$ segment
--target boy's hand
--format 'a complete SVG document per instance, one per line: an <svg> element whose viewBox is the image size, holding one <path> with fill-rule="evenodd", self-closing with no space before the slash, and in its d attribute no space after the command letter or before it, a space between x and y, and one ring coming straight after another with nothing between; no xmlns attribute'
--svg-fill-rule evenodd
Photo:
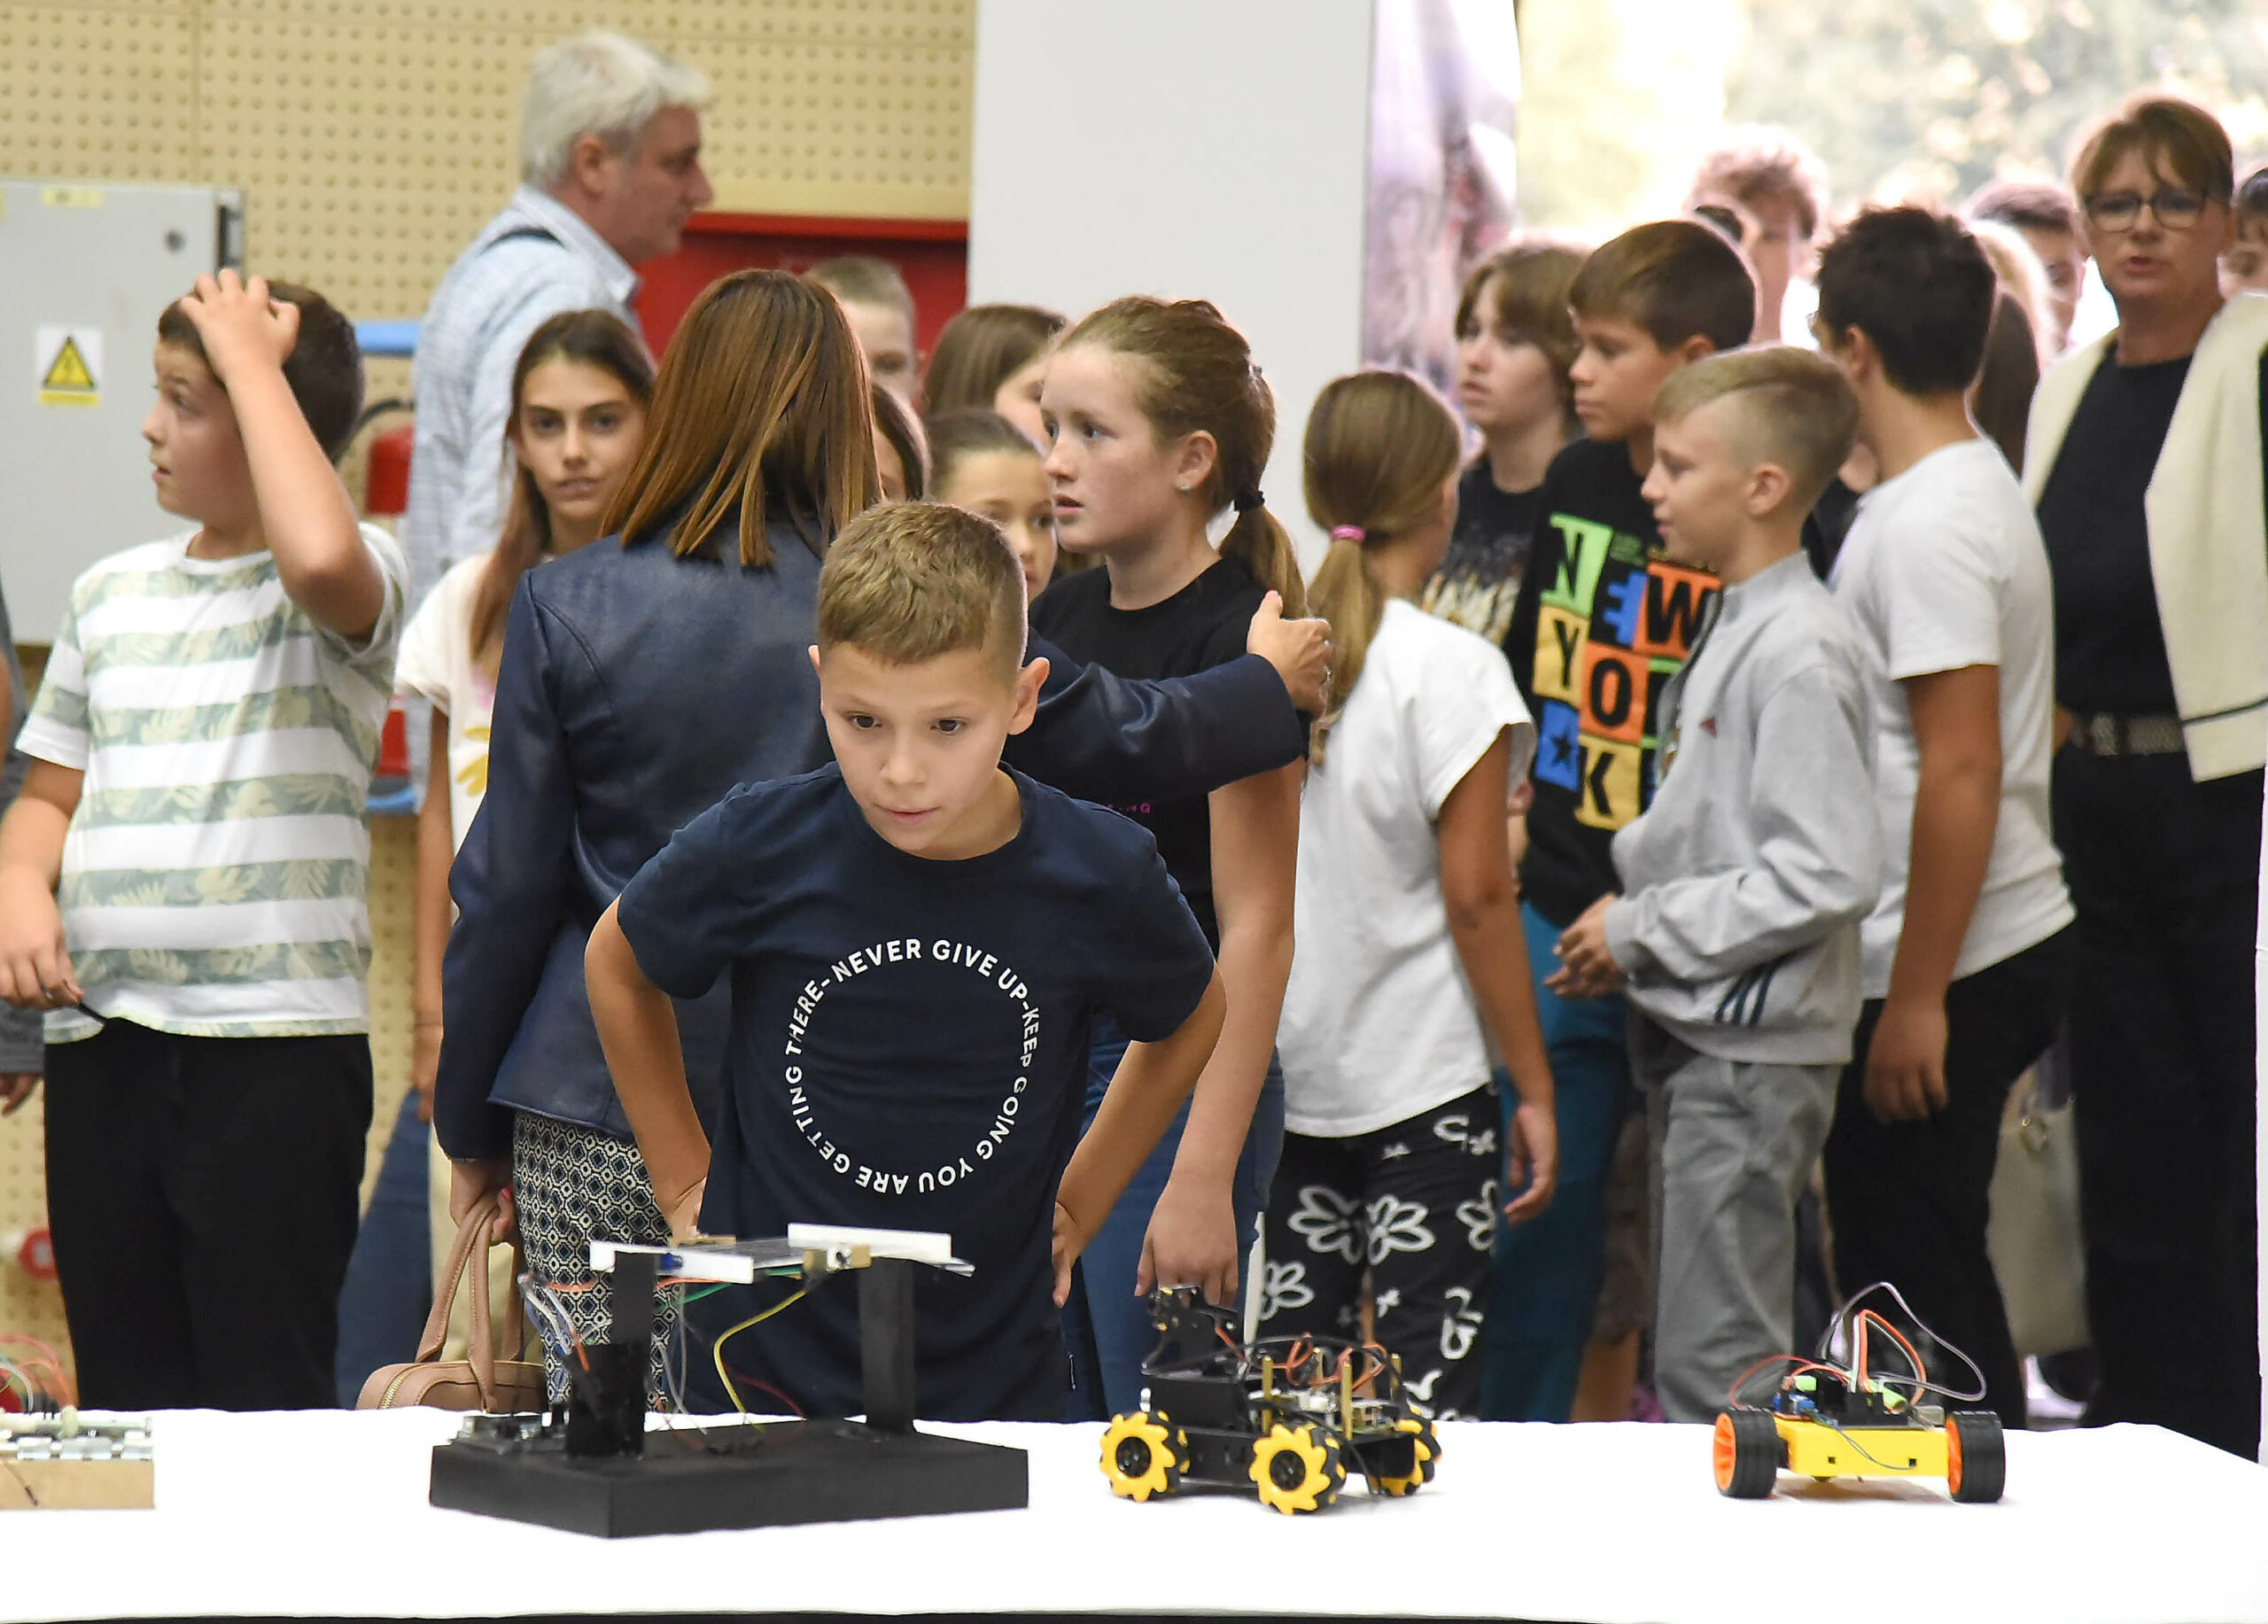
<svg viewBox="0 0 2268 1624"><path fill-rule="evenodd" d="M1170 1178L1155 1205L1144 1242L1134 1289L1138 1297L1146 1298L1155 1287L1196 1285L1207 1300L1221 1307L1235 1307L1239 1270L1235 1216L1227 1189L1193 1193Z"/></svg>
<svg viewBox="0 0 2268 1624"><path fill-rule="evenodd" d="M43 1009L70 1006L84 998L70 961L62 919L53 892L35 879L12 881L0 887L0 999L19 1007Z"/></svg>
<svg viewBox="0 0 2268 1624"><path fill-rule="evenodd" d="M1604 997L1621 989L1624 976L1608 948L1605 931L1605 912L1619 897L1611 893L1597 899L1563 934L1554 950L1563 967L1545 980L1545 987L1564 998Z"/></svg>
<svg viewBox="0 0 2268 1624"><path fill-rule="evenodd" d="M1084 1234L1059 1200L1053 1208L1052 1250L1054 1276L1053 1302L1059 1309L1067 1305L1069 1297L1073 1268L1090 1237Z"/></svg>
<svg viewBox="0 0 2268 1624"><path fill-rule="evenodd" d="M301 315L297 306L271 299L268 281L259 276L242 283L235 271L223 268L216 276L200 276L192 291L181 301L183 309L197 330L214 375L225 385L248 368L265 366L280 369L295 345Z"/></svg>
<svg viewBox="0 0 2268 1624"><path fill-rule="evenodd" d="M12 1115L28 1101L43 1077L41 1072L0 1072L0 1116Z"/></svg>
<svg viewBox="0 0 2268 1624"><path fill-rule="evenodd" d="M699 1220L705 1194L706 1178L703 1177L664 1209L673 1241L681 1244L692 1242L701 1237Z"/></svg>
<svg viewBox="0 0 2268 1624"><path fill-rule="evenodd" d="M453 1161L451 1164L451 1186L449 1210L452 1222L461 1225L468 1214L492 1193L499 1194L502 1224L495 1239L509 1239L517 1230L517 1215L510 1185L511 1165L509 1157L485 1161Z"/></svg>
<svg viewBox="0 0 2268 1624"><path fill-rule="evenodd" d="M1863 1088L1865 1100L1878 1119L1885 1122L1922 1121L1947 1104L1948 1093L1943 1068L1949 1030L1942 1000L1892 1000L1886 1003L1869 1041Z"/></svg>
<svg viewBox="0 0 2268 1624"><path fill-rule="evenodd" d="M1254 616L1248 630L1247 651L1269 661L1283 680L1296 710L1310 717L1321 715L1327 707L1329 693L1329 625L1323 619L1285 620L1280 595L1270 590Z"/></svg>
<svg viewBox="0 0 2268 1624"><path fill-rule="evenodd" d="M1503 1207L1506 1222L1516 1225L1535 1217L1546 1208L1555 1193L1558 1156L1554 1108L1549 1105L1524 1102L1516 1108L1506 1143L1505 1190L1521 1192Z"/></svg>

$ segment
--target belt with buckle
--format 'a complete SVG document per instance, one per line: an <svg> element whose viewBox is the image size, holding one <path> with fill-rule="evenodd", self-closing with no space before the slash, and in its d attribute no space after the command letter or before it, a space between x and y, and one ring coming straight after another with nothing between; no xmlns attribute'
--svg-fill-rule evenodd
<svg viewBox="0 0 2268 1624"><path fill-rule="evenodd" d="M2186 742L2180 719L2173 715L2121 716L2102 714L2079 714L2075 716L2069 742L2084 752L2100 758L2185 754Z"/></svg>

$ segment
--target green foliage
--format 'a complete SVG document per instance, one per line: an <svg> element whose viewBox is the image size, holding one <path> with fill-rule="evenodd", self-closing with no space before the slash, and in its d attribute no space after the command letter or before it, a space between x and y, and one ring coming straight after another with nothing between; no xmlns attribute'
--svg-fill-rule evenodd
<svg viewBox="0 0 2268 1624"><path fill-rule="evenodd" d="M1814 145L1828 164L1835 197L1957 199L1997 174L2062 174L2083 128L2133 89L2155 86L2187 97L2217 112L2229 129L2241 161L2268 148L2268 8L2256 0L1750 0L1751 34L1727 70L1727 120L1784 124Z"/></svg>

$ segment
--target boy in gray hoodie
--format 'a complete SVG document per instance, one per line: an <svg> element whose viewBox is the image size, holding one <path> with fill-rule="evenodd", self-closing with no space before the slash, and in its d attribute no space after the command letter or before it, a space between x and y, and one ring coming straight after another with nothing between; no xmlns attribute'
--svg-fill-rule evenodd
<svg viewBox="0 0 2268 1624"><path fill-rule="evenodd" d="M1612 852L1625 893L1602 898L1563 934L1554 985L1565 997L1622 990L1634 1007L1633 1067L1646 1092L1658 1164L1656 1201L1656 1391L1669 1420L1709 1421L1726 1403L1731 1384L1757 1361L1790 1349L1797 1201L1824 1143L1860 1003L1859 925L1876 899L1883 851L1873 802L1874 725L1858 642L1800 548L1803 517L1851 449L1858 405L1838 369L1809 352L1773 346L1697 361L1666 383L1655 406L1656 462L1643 488L1671 553L1716 571L1725 589L1693 655L1664 694L1662 776L1648 812L1615 837Z"/></svg>

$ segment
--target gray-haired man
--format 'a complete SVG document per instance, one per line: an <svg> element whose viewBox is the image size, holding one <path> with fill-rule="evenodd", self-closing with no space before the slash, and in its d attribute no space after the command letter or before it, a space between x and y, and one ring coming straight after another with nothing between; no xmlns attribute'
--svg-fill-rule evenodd
<svg viewBox="0 0 2268 1624"><path fill-rule="evenodd" d="M714 196L700 164L700 111L710 93L703 75L620 35L596 31L548 47L532 62L522 133L523 185L452 265L437 289L422 323L415 367L416 439L402 539L410 565L412 602L419 601L452 563L493 546L501 516L511 373L524 341L550 315L582 308L606 308L637 324L629 304L639 283L633 267L675 250L687 216Z"/></svg>

